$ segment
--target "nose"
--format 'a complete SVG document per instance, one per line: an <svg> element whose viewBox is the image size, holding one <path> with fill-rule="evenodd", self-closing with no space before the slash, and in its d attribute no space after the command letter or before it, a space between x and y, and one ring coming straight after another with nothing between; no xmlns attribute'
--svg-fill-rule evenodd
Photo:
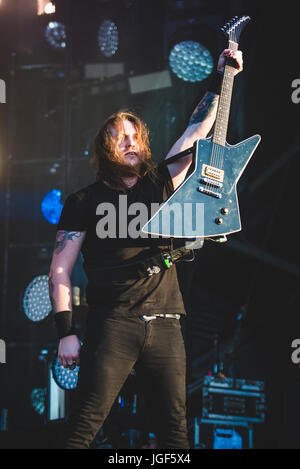
<svg viewBox="0 0 300 469"><path fill-rule="evenodd" d="M128 136L127 139L127 146L128 148L133 147L135 147L135 142L133 138L134 137Z"/></svg>

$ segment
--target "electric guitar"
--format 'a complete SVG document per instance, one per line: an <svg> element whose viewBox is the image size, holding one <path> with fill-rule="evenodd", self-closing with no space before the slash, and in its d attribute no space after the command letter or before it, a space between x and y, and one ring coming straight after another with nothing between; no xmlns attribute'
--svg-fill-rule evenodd
<svg viewBox="0 0 300 469"><path fill-rule="evenodd" d="M235 145L230 145L226 142L226 138L234 76L234 67L226 62L223 78L216 119L213 135L208 138L195 141L194 145L195 165L192 174L186 179L143 227L142 232L153 235L182 238L213 237L221 237L241 230L241 224L236 186L238 181L261 139L260 135L255 135ZM228 39L228 48L235 51L238 49L238 43L240 35L244 27L250 20L250 16L244 16L240 18L235 17L221 29Z"/></svg>

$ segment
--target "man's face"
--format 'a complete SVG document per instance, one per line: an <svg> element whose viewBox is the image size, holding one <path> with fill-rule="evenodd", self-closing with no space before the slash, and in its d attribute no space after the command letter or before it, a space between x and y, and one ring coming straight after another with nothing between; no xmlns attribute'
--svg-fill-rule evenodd
<svg viewBox="0 0 300 469"><path fill-rule="evenodd" d="M115 127L111 127L110 131L112 136L116 143L116 149L124 162L130 165L134 166L139 163L140 159L140 147L138 143L138 137L136 127L131 121L125 120L121 123L123 123L123 129L119 130Z"/></svg>

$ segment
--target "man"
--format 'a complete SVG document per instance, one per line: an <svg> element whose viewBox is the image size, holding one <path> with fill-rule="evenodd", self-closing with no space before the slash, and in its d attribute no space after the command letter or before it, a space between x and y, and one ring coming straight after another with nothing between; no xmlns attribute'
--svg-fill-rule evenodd
<svg viewBox="0 0 300 469"><path fill-rule="evenodd" d="M185 352L179 318L185 314L183 302L179 287L175 266L149 276L137 276L136 267L158 253L172 247L170 239L128 236L138 202L150 209L152 203L159 204L169 196L184 180L192 161L191 155L184 157L169 165L161 165L157 168L151 158L147 127L132 113L120 111L107 119L95 137L94 160L98 167L97 182L68 197L59 222L55 248L49 276L50 290L60 342L58 352L60 363L65 367L80 363L76 405L70 424L70 431L65 448L88 448L107 416L124 383L134 368L142 386L149 413L153 419L153 428L158 439L158 448L189 448L186 423L185 382ZM220 74L216 74L208 91L192 114L188 127L167 154L166 159L192 146L195 140L206 137L214 124L219 96L221 80ZM71 325L72 298L70 278L73 266L81 249L88 280L86 293L89 310L85 339L82 347ZM227 56L235 68L235 74L242 70L242 53L224 49L219 58L217 70L222 74ZM112 215L107 215L112 206Z"/></svg>

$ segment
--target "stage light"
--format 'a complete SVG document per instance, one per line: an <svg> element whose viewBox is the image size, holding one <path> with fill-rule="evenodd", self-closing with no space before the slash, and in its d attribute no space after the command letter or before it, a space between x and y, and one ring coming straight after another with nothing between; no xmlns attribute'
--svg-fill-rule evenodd
<svg viewBox="0 0 300 469"><path fill-rule="evenodd" d="M111 57L117 52L118 48L119 37L117 25L113 21L109 20L105 20L100 26L98 32L98 42L101 53L106 57Z"/></svg>
<svg viewBox="0 0 300 469"><path fill-rule="evenodd" d="M64 24L54 21L52 21L48 23L48 24L45 31L45 35L49 45L55 49L64 49L66 46L66 29Z"/></svg>
<svg viewBox="0 0 300 469"><path fill-rule="evenodd" d="M63 205L61 203L61 191L56 189L54 189L48 193L43 199L42 203L41 204L41 209L44 217L49 223L53 224L57 224L59 220Z"/></svg>
<svg viewBox="0 0 300 469"><path fill-rule="evenodd" d="M198 42L192 41L183 41L174 45L169 56L169 63L173 73L177 75L177 77L185 81L194 82L199 82L205 79L211 74L213 67L213 59L208 49L207 49Z"/></svg>
<svg viewBox="0 0 300 469"><path fill-rule="evenodd" d="M65 368L61 365L60 365L58 357L56 353L53 358L51 366L52 370L53 377L57 385L61 388L67 390L72 390L76 388L78 379L79 366L76 366L73 370L69 368Z"/></svg>
<svg viewBox="0 0 300 469"><path fill-rule="evenodd" d="M22 303L25 314L30 320L34 322L38 322L46 318L50 314L52 307L50 300L49 294L48 275L41 275L34 278L27 287L24 294Z"/></svg>
<svg viewBox="0 0 300 469"><path fill-rule="evenodd" d="M33 408L39 415L43 415L45 411L46 388L37 388L33 389L30 396L31 400L31 404Z"/></svg>

